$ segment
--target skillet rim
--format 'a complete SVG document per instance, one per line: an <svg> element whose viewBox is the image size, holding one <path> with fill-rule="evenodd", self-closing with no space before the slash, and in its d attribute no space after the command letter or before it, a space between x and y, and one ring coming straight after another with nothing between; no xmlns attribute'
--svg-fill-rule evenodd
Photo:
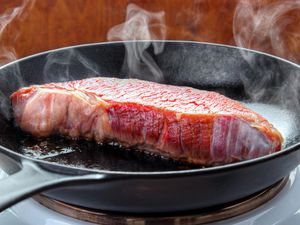
<svg viewBox="0 0 300 225"><path fill-rule="evenodd" d="M212 174L234 170L252 166L258 164L265 163L274 159L288 155L295 151L299 150L300 146L300 140L299 142L281 150L280 151L256 158L238 162L210 167L175 171L160 171L144 172L122 171L115 171L94 169L80 168L74 166L70 166L33 158L26 156L0 145L0 149L5 152L5 154L9 153L9 157L14 159L19 157L19 161L28 160L34 162L38 165L50 171L56 171L61 168L60 172L65 171L84 174L91 173L100 173L110 175L134 175L135 177L140 176L143 178L164 177L183 176L190 176ZM187 43L204 45L222 47L245 51L270 57L291 65L300 69L300 65L290 61L274 55L256 50L249 49L241 47L223 44L205 42L182 40L130 40L128 41L122 41L100 42L91 43L76 45L53 49L30 55L0 66L0 71L5 68L20 62L53 52L57 52L70 49L93 46L106 45L140 42L154 42L177 43ZM48 169L54 167L57 169Z"/></svg>

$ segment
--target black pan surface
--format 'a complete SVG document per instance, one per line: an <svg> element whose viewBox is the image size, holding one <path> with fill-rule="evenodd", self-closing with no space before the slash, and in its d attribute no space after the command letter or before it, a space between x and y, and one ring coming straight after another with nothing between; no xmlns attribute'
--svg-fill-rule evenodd
<svg viewBox="0 0 300 225"><path fill-rule="evenodd" d="M101 75L120 78L133 77L149 80L156 80L145 68L145 78L131 70L126 63L128 56L125 47L135 49L148 42L120 42L91 44L55 50L28 57L0 68L1 111L0 126L0 144L2 149L11 150L10 155L17 161L30 158L42 169L50 172L73 175L92 173L98 173L112 175L125 175L130 178L104 182L82 183L66 187L61 187L45 192L46 196L72 204L94 209L124 212L138 212L149 213L180 211L217 207L255 193L278 181L289 174L300 162L299 144L300 138L300 124L298 102L294 95L299 91L295 85L300 69L297 65L263 53L227 46L193 42L171 41L164 41L164 51L156 56L151 45L143 54L150 55L161 70L163 77L159 82L176 85L192 86L196 88L216 91L241 102L267 118L283 135L285 142L281 152L256 159L220 166L206 168L177 162L156 156L143 154L141 152L123 149L113 143L100 145L93 142L68 140L60 137L38 139L24 133L14 126L8 96L22 86L52 82L82 79ZM7 167L4 162L3 166L9 174L15 172L18 168Z"/></svg>

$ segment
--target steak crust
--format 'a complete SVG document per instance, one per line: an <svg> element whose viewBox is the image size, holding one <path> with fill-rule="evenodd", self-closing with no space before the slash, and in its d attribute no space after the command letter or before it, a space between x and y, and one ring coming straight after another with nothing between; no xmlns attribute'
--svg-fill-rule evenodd
<svg viewBox="0 0 300 225"><path fill-rule="evenodd" d="M103 143L115 141L124 146L143 150L177 160L206 166L210 165L223 164L263 156L280 150L283 140L280 134L266 119L239 103L215 92L205 91L192 88L166 85L134 79L123 79L99 77L82 80L60 83L52 83L41 85L36 85L20 89L11 95L12 106L15 120L22 130L38 137L45 137L58 134L74 138L82 138Z"/></svg>

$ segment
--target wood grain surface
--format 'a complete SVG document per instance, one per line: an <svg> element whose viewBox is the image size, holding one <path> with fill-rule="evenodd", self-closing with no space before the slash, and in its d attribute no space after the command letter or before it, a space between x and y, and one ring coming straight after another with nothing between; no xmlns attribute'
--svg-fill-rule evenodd
<svg viewBox="0 0 300 225"><path fill-rule="evenodd" d="M299 1L279 0L182 0L37 0L33 3L29 1L27 8L10 22L0 35L0 64L14 59L13 54L8 55L15 49L16 57L22 57L39 52L60 47L86 43L107 41L107 34L110 28L124 22L126 17L126 9L129 3L133 3L146 10L152 12L165 11L166 39L193 40L234 45L241 44L245 47L252 48L272 53L300 63L300 14ZM22 5L23 0L0 0L0 30L7 15L11 15L13 7ZM242 37L242 41L234 39L234 16L239 27L235 32ZM235 15L237 6L241 9L239 15Z"/></svg>

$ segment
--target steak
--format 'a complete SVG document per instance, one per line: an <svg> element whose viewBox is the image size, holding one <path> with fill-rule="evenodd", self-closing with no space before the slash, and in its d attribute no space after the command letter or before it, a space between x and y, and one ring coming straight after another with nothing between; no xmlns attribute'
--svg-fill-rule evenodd
<svg viewBox="0 0 300 225"><path fill-rule="evenodd" d="M206 166L229 163L253 158L269 154L280 150L283 140L280 134L268 121L258 114L247 108L240 103L214 92L200 90L189 87L172 86L134 79L123 79L98 77L89 79L60 83L52 83L32 86L20 89L11 95L12 106L15 120L22 130L38 137L46 137L57 134L73 138L81 138L89 140L94 140L100 143L116 142L123 146L148 152L173 159Z"/></svg>

